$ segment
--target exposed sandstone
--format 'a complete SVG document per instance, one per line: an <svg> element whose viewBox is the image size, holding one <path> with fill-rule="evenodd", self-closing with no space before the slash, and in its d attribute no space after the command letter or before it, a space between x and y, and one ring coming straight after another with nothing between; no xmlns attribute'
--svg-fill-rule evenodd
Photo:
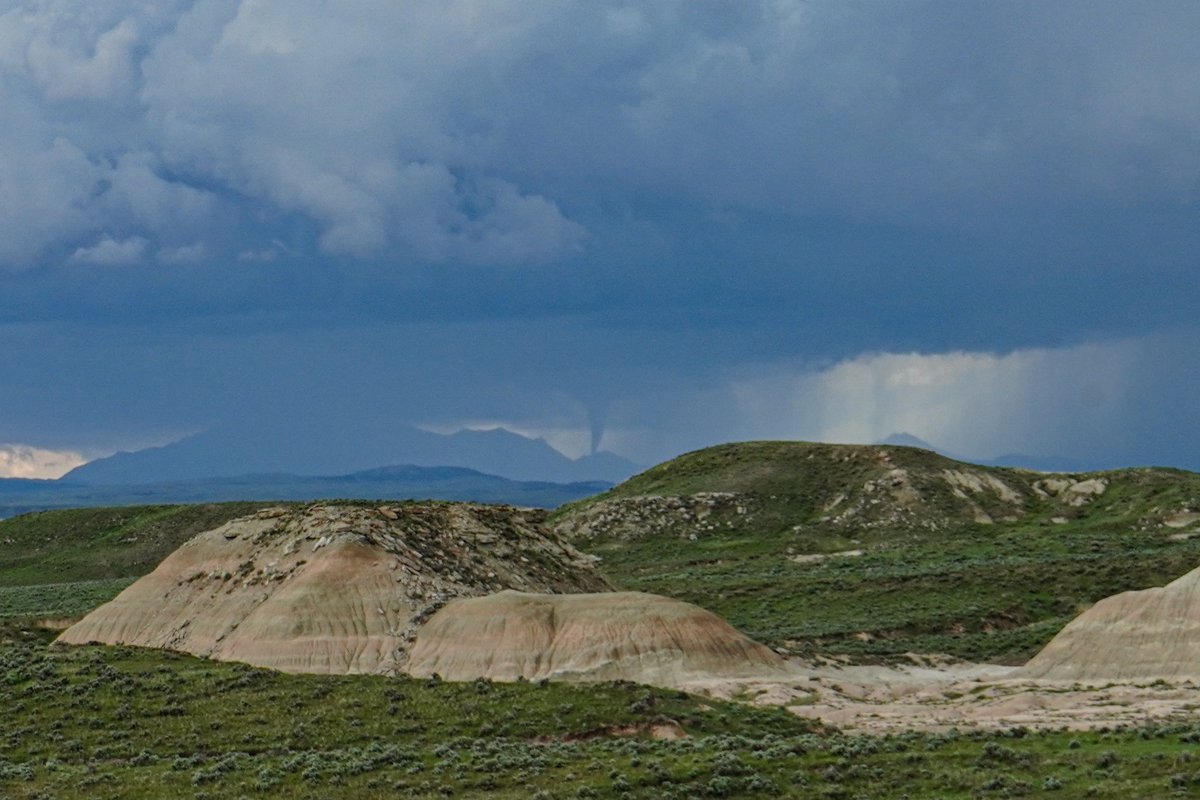
<svg viewBox="0 0 1200 800"><path fill-rule="evenodd" d="M173 553L154 570L62 634L59 642L125 644L173 649L222 660L234 660L292 672L345 673L394 673L404 669L417 628L448 600L514 588L540 592L600 591L611 588L589 559L542 525L545 512L470 504L416 503L372 508L350 505L316 505L303 510L269 509L196 536Z"/></svg>
<svg viewBox="0 0 1200 800"><path fill-rule="evenodd" d="M1200 569L1195 569L1163 587L1126 592L1101 600L1070 623L1029 662L1013 676L1022 678L1079 681L1140 680L1147 679L1200 680Z"/></svg>
<svg viewBox="0 0 1200 800"><path fill-rule="evenodd" d="M770 678L784 679L792 670L775 652L743 635L714 614L686 602L639 592L613 592L597 594L549 595L506 591L485 597L460 599L448 604L420 628L407 670L418 678L436 673L449 680L468 680L478 677L508 681L520 678L588 681L621 679L663 686L683 686L693 680Z"/></svg>

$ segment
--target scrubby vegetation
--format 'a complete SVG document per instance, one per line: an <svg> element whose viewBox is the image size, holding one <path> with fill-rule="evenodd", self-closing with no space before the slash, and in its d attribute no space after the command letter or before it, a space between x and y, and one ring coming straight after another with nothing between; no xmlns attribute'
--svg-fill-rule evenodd
<svg viewBox="0 0 1200 800"><path fill-rule="evenodd" d="M0 523L0 798L418 797L579 798L1115 798L1200 796L1200 722L1082 732L1009 730L851 736L807 722L781 709L766 710L629 684L587 686L293 675L133 648L54 647L36 621L80 615L106 600L192 535L261 508L261 503L48 511ZM1200 476L1168 470L1126 470L1094 476L1062 476L1066 486L1097 479L1104 489L1072 500L1037 473L969 467L974 476L991 475L1014 492L954 486L965 466L921 450L754 443L702 451L662 465L593 500L561 509L552 522L586 519L596 528L576 532L578 545L602 556L602 569L621 586L683 598L717 612L751 635L796 653L886 660L908 651L1017 662L1031 654L1086 604L1121 590L1165 583L1200 564L1200 522L1178 521L1200 510ZM654 731L685 735L672 741L653 738Z"/></svg>
<svg viewBox="0 0 1200 800"><path fill-rule="evenodd" d="M79 616L108 601L136 579L131 577L104 580L82 581L21 586L0 586L0 617L32 618L46 620L68 620Z"/></svg>
<svg viewBox="0 0 1200 800"><path fill-rule="evenodd" d="M60 510L31 513L0 521L0 616L33 615L64 617L81 615L110 599L133 580L153 569L163 558L193 536L268 505L264 503L225 503L198 505L143 506Z"/></svg>
<svg viewBox="0 0 1200 800"><path fill-rule="evenodd" d="M1092 732L909 733L882 737L841 735L796 718L782 709L764 710L628 684L597 685L452 683L353 676L289 675L168 653L124 648L48 646L43 635L10 624L0 630L0 706L6 713L0 736L0 796L16 798L302 797L699 798L715 797L886 798L1090 797L1101 798L1192 796L1200 794L1199 728L1183 725ZM686 733L680 740L655 740L650 736L655 725Z"/></svg>
<svg viewBox="0 0 1200 800"><path fill-rule="evenodd" d="M749 442L710 448L661 464L592 499L563 507L550 518L558 526L604 511L592 536L576 536L577 545L604 558L602 570L621 588L651 591L694 602L719 614L755 638L792 653L842 655L861 660L889 659L907 652L941 652L968 659L1018 663L1030 657L1082 608L1116 592L1166 583L1200 564L1200 538L1163 523L1172 512L1200 510L1200 476L1176 470L1143 469L1057 477L1076 482L1098 477L1105 485L1100 495L1071 499L1042 488L1049 476L1030 471L969 466L917 448L861 447L782 442ZM258 509L264 504L232 503L50 511L0 521L0 616L76 617L110 598L192 535ZM945 477L951 471L1002 482L1013 494L953 486Z"/></svg>
<svg viewBox="0 0 1200 800"><path fill-rule="evenodd" d="M887 657L907 652L948 653L965 659L1019 663L1031 656L1086 605L1121 591L1163 584L1200 565L1200 539L1173 541L1163 534L1133 533L1117 524L1097 525L1084 521L1064 526L966 527L951 537L920 537L873 548L861 541L845 541L845 548L865 548L864 555L804 563L792 562L798 536L789 531L747 536L744 531L709 533L683 547L677 539L661 538L637 541L599 540L587 548L603 557L603 571L620 587L675 596L714 611L754 638L800 653L850 654L863 657Z"/></svg>
<svg viewBox="0 0 1200 800"><path fill-rule="evenodd" d="M644 795L644 787L676 782L656 754L668 751L648 741L655 725L683 731L705 746L681 750L669 759L681 787L706 782L720 774L710 761L722 752L722 741L787 741L814 733L813 725L780 709L765 711L742 705L700 700L675 692L622 683L583 687L555 684L420 681L361 676L291 675L157 651L122 648L48 646L44 636L11 623L0 631L0 706L6 711L0 738L0 797L122 796L127 797L273 795L305 797L404 795L449 797L485 794L525 798L539 789L556 792L569 784L572 796L607 795L624 781ZM753 771L740 769L725 782L731 787L750 787Z"/></svg>
<svg viewBox="0 0 1200 800"><path fill-rule="evenodd" d="M1164 523L1171 515L1200 509L1200 475L1173 470L1127 470L1057 478L1065 484L1103 483L1099 494L1054 494L1056 477L1028 471L967 466L930 452L902 447L862 447L764 442L728 445L689 454L649 470L606 493L557 511L551 521L575 536L577 545L603 557L602 569L619 587L676 596L714 611L751 636L796 654L839 654L861 659L887 659L907 652L946 653L967 659L1019 663L1031 656L1084 607L1116 592L1163 584L1200 565L1200 540Z"/></svg>

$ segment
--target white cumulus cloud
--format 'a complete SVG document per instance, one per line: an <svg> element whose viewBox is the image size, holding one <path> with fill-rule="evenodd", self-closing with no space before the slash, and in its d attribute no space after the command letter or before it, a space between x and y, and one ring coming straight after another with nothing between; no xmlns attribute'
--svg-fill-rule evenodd
<svg viewBox="0 0 1200 800"><path fill-rule="evenodd" d="M194 243L171 248L162 249L157 254L158 260L164 264L177 265L187 265L199 263L203 260L206 254L206 249L203 243Z"/></svg>

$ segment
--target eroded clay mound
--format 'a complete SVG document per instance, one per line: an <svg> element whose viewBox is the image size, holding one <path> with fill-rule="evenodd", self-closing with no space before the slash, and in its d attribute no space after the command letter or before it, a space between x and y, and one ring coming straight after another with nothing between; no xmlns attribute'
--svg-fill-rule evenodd
<svg viewBox="0 0 1200 800"><path fill-rule="evenodd" d="M788 674L789 668L775 652L741 634L719 617L692 604L660 596L635 592L613 592L598 594L551 595L506 591L491 596L451 601L419 630L407 670L420 678L436 673L449 680L468 680L480 677L508 681L518 678L568 680L627 680L662 686L679 686L700 678L746 678Z"/></svg>
<svg viewBox="0 0 1200 800"><path fill-rule="evenodd" d="M388 673L403 670L418 627L448 600L514 588L548 592L602 591L610 587L588 558L542 526L543 512L481 505L429 503L376 508L326 505L299 510L269 509L197 536L176 550L152 572L63 633L58 641L77 644L93 642L167 648L223 660L234 660L292 672L343 673Z"/></svg>
<svg viewBox="0 0 1200 800"><path fill-rule="evenodd" d="M1078 681L1164 679L1200 679L1200 568L1160 588L1126 592L1101 600L1070 623L1036 656L1012 677Z"/></svg>

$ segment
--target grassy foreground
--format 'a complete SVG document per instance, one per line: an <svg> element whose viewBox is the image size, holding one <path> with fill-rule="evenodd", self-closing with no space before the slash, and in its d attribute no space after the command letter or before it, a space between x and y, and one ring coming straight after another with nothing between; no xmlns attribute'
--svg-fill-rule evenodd
<svg viewBox="0 0 1200 800"><path fill-rule="evenodd" d="M382 797L621 798L792 797L800 798L1157 797L1200 795L1200 730L1182 726L1076 734L1031 732L910 734L881 737L847 736L821 730L781 709L763 710L628 684L593 685L465 683L283 674L162 652L125 648L48 646L44 636L9 625L0 644L0 707L6 712L0 738L0 796L7 798L210 798L233 797L364 798ZM653 725L679 725L686 737L663 742L647 735Z"/></svg>

